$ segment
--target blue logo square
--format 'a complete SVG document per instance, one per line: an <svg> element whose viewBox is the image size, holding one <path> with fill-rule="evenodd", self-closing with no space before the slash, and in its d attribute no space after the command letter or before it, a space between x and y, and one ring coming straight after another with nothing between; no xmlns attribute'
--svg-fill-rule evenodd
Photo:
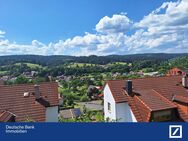
<svg viewBox="0 0 188 141"><path fill-rule="evenodd" d="M169 128L169 138L182 138L182 125L170 125Z"/></svg>

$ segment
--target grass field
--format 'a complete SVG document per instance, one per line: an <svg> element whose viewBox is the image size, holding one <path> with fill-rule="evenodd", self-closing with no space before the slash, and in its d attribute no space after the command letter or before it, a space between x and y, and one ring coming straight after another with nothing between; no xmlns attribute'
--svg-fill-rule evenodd
<svg viewBox="0 0 188 141"><path fill-rule="evenodd" d="M83 63L73 63L69 64L69 67L78 67L76 66L80 67L87 66L92 66L93 65L94 66L96 64Z"/></svg>
<svg viewBox="0 0 188 141"><path fill-rule="evenodd" d="M95 64L85 63L72 63L67 66L69 67L77 67L90 66L95 66ZM107 66L120 65L131 65L126 63L127 62L114 62L116 63L111 63L107 64Z"/></svg>
<svg viewBox="0 0 188 141"><path fill-rule="evenodd" d="M127 63L125 62L116 62L112 63L110 63L106 64L109 66L118 65L127 65Z"/></svg>
<svg viewBox="0 0 188 141"><path fill-rule="evenodd" d="M0 71L0 75L3 75L7 73L7 71Z"/></svg>
<svg viewBox="0 0 188 141"><path fill-rule="evenodd" d="M37 67L41 68L42 66L38 64L28 63L22 63L25 64L29 67L32 68L36 68ZM22 64L20 63L15 63L15 65L20 66Z"/></svg>

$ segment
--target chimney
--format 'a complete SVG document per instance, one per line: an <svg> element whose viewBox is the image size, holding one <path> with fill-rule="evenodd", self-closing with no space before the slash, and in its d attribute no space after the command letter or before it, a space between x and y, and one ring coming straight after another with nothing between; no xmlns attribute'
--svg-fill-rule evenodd
<svg viewBox="0 0 188 141"><path fill-rule="evenodd" d="M186 75L182 77L182 85L184 88L188 88L188 83L187 76Z"/></svg>
<svg viewBox="0 0 188 141"><path fill-rule="evenodd" d="M41 86L37 85L34 85L35 93L36 100L37 99L41 98L40 97L40 93L39 88Z"/></svg>
<svg viewBox="0 0 188 141"><path fill-rule="evenodd" d="M132 80L127 80L126 83L126 90L129 96L133 96L132 89Z"/></svg>

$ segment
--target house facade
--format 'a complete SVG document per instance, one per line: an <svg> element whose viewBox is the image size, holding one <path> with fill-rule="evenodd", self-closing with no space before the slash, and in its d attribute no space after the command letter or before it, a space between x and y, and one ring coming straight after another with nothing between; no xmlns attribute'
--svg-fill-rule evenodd
<svg viewBox="0 0 188 141"><path fill-rule="evenodd" d="M188 81L187 77L177 76L166 77L158 77L144 78L129 80L117 80L107 81L104 90L104 114L105 120L109 121L124 122L149 122L172 121L181 121L188 122L188 93L187 89Z"/></svg>
<svg viewBox="0 0 188 141"><path fill-rule="evenodd" d="M137 122L137 121L130 107L129 108L128 102L123 102L117 103L114 98L108 84L107 84L104 89L104 109L105 113L104 111L105 120L111 121L128 122Z"/></svg>

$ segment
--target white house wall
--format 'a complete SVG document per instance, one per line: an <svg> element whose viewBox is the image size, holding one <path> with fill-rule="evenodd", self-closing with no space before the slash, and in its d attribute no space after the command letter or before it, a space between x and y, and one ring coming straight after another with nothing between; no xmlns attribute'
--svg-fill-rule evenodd
<svg viewBox="0 0 188 141"><path fill-rule="evenodd" d="M47 107L46 110L46 122L58 122L58 106L53 106L55 107Z"/></svg>
<svg viewBox="0 0 188 141"><path fill-rule="evenodd" d="M111 120L116 120L116 111L115 104L116 104L111 92L109 87L108 84L107 84L104 89L104 115L105 119L109 118ZM108 101L111 105L111 111L108 111Z"/></svg>
<svg viewBox="0 0 188 141"><path fill-rule="evenodd" d="M113 121L117 120L115 121L120 122L137 122L137 121L130 107L127 102L121 103L115 103L115 101L108 85L109 84L107 84L104 89L104 116L106 120L108 118ZM111 111L108 111L108 101L111 105Z"/></svg>
<svg viewBox="0 0 188 141"><path fill-rule="evenodd" d="M118 122L137 122L135 117L134 114L133 114L131 109L127 102L123 103L117 103L116 106L116 117Z"/></svg>

